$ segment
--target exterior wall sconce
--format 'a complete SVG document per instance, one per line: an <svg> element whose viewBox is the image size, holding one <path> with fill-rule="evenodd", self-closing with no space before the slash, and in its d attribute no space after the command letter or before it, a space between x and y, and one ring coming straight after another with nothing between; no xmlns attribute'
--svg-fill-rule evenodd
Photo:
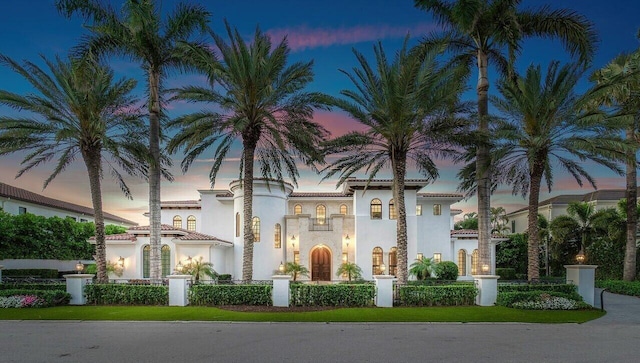
<svg viewBox="0 0 640 363"><path fill-rule="evenodd" d="M295 235L292 234L291 241L295 241L296 239Z"/></svg>
<svg viewBox="0 0 640 363"><path fill-rule="evenodd" d="M176 272L179 273L183 273L184 269L184 267L180 261L179 261L177 265L176 266Z"/></svg>
<svg viewBox="0 0 640 363"><path fill-rule="evenodd" d="M279 266L278 270L280 274L284 274L285 270L285 266L281 260L281 262Z"/></svg>
<svg viewBox="0 0 640 363"><path fill-rule="evenodd" d="M434 253L433 258L434 262L436 263L440 263L442 259L442 257L441 253Z"/></svg>
<svg viewBox="0 0 640 363"><path fill-rule="evenodd" d="M416 257L417 260L422 260L424 257L423 253L418 253Z"/></svg>
<svg viewBox="0 0 640 363"><path fill-rule="evenodd" d="M124 268L125 259L121 256L120 256L118 260L117 264L120 268Z"/></svg>
<svg viewBox="0 0 640 363"><path fill-rule="evenodd" d="M347 234L345 238L346 241L349 241L350 239L349 235Z"/></svg>
<svg viewBox="0 0 640 363"><path fill-rule="evenodd" d="M578 263L579 264L583 264L585 262L586 258L585 254L584 253L582 247L579 252L576 256L576 260Z"/></svg>
<svg viewBox="0 0 640 363"><path fill-rule="evenodd" d="M75 267L77 273L79 274L83 272L84 268L84 264L80 261L79 260Z"/></svg>
<svg viewBox="0 0 640 363"><path fill-rule="evenodd" d="M488 264L483 264L482 267L482 272L485 274L489 272L490 270L490 268Z"/></svg>
<svg viewBox="0 0 640 363"><path fill-rule="evenodd" d="M383 263L382 262L379 266L379 268L381 272L382 275L385 275L386 267L387 266Z"/></svg>

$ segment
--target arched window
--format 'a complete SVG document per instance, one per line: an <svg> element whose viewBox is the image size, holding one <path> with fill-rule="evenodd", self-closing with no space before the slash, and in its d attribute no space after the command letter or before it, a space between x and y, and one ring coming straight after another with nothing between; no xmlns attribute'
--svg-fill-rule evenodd
<svg viewBox="0 0 640 363"><path fill-rule="evenodd" d="M478 274L479 270L478 271L479 259L479 253L478 249L474 249L472 253L471 260L471 271L472 275L474 275Z"/></svg>
<svg viewBox="0 0 640 363"><path fill-rule="evenodd" d="M466 276L466 263L467 251L461 248L458 252L458 275L461 276Z"/></svg>
<svg viewBox="0 0 640 363"><path fill-rule="evenodd" d="M253 217L252 220L252 229L254 238L254 242L260 242L260 218L258 217Z"/></svg>
<svg viewBox="0 0 640 363"><path fill-rule="evenodd" d="M345 204L341 204L340 207L340 214L345 215L347 215L348 211L347 205Z"/></svg>
<svg viewBox="0 0 640 363"><path fill-rule="evenodd" d="M378 247L373 248L372 257L372 269L373 275L381 275L382 271L380 267L383 262L383 252L382 248Z"/></svg>
<svg viewBox="0 0 640 363"><path fill-rule="evenodd" d="M236 237L240 237L241 218L241 217L239 212L237 212L235 216L235 235Z"/></svg>
<svg viewBox="0 0 640 363"><path fill-rule="evenodd" d="M397 219L397 214L395 206L394 199L391 199L389 202L389 219L392 220Z"/></svg>
<svg viewBox="0 0 640 363"><path fill-rule="evenodd" d="M318 205L316 208L316 223L319 224L324 225L326 222L326 207L323 205Z"/></svg>
<svg viewBox="0 0 640 363"><path fill-rule="evenodd" d="M150 245L144 245L143 248L143 278L149 278L150 276L150 249L151 251Z"/></svg>
<svg viewBox="0 0 640 363"><path fill-rule="evenodd" d="M161 277L165 277L171 274L171 270L170 259L171 250L169 246L167 245L162 245L161 250Z"/></svg>
<svg viewBox="0 0 640 363"><path fill-rule="evenodd" d="M389 274L395 276L397 275L397 249L396 247L392 247L389 252Z"/></svg>
<svg viewBox="0 0 640 363"><path fill-rule="evenodd" d="M296 204L294 207L294 215L298 215L302 214L302 206L300 204Z"/></svg>
<svg viewBox="0 0 640 363"><path fill-rule="evenodd" d="M195 216L191 215L187 218L187 230L190 231L196 231L196 220Z"/></svg>
<svg viewBox="0 0 640 363"><path fill-rule="evenodd" d="M175 215L173 219L173 227L176 228L182 228L182 217L178 215Z"/></svg>
<svg viewBox="0 0 640 363"><path fill-rule="evenodd" d="M434 204L433 207L433 215L441 215L442 213L442 208L441 204Z"/></svg>
<svg viewBox="0 0 640 363"><path fill-rule="evenodd" d="M382 219L382 203L380 199L375 198L371 201L370 206L370 215L371 219Z"/></svg>
<svg viewBox="0 0 640 363"><path fill-rule="evenodd" d="M281 226L280 224L276 224L274 230L274 247L279 249L280 248L281 248L282 233L281 232Z"/></svg>

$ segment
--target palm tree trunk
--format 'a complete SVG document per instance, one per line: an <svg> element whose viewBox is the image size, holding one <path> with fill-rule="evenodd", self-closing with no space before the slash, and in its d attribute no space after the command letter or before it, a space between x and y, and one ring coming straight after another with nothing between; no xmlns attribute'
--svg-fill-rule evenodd
<svg viewBox="0 0 640 363"><path fill-rule="evenodd" d="M484 142L480 142L477 147L476 162L476 174L478 209L478 238L479 266L490 265L490 241L491 237L490 214L490 190L491 186L490 171L490 161L489 148ZM478 77L477 87L478 107L478 131L483 135L488 135L489 130L488 117L488 91L489 87L488 74L488 57L480 48L477 55ZM481 268L477 273L484 274Z"/></svg>
<svg viewBox="0 0 640 363"><path fill-rule="evenodd" d="M108 283L108 279L106 263L106 251L105 228L102 203L101 186L101 155L99 151L95 153L89 153L85 150L82 150L83 159L87 168L89 179L92 202L94 213L94 220L96 232L95 236L96 242L96 252L95 257L97 269L97 283Z"/></svg>
<svg viewBox="0 0 640 363"><path fill-rule="evenodd" d="M393 185L393 190L394 200L397 210L397 276L399 284L406 284L408 279L407 236L406 211L405 204L405 186L406 164L406 154L400 154L396 153L392 158L393 176L394 180Z"/></svg>
<svg viewBox="0 0 640 363"><path fill-rule="evenodd" d="M252 226L252 209L254 169L254 160L255 148L257 144L257 138L251 137L247 137L243 142L243 190L244 240L243 257L242 280L247 281L252 280L253 266L253 256L254 238Z"/></svg>
<svg viewBox="0 0 640 363"><path fill-rule="evenodd" d="M150 112L149 119L150 123L149 146L150 157L149 166L149 198L150 220L150 277L152 281L157 282L161 279L161 209L160 205L161 195L160 136L160 106L159 93L160 71L152 68L149 72L150 104L149 108Z"/></svg>
<svg viewBox="0 0 640 363"><path fill-rule="evenodd" d="M623 280L627 281L631 281L635 280L636 274L636 255L637 247L636 243L637 225L637 185L636 150L628 153L626 164L626 198L627 202L626 211L627 216L626 231L626 245L623 275ZM626 137L628 141L636 143L635 130L633 126L626 129Z"/></svg>
<svg viewBox="0 0 640 363"><path fill-rule="evenodd" d="M543 163L535 160L530 177L529 199L528 216L528 280L530 281L539 279L539 248L540 238L538 230L538 208L540 188L543 172Z"/></svg>

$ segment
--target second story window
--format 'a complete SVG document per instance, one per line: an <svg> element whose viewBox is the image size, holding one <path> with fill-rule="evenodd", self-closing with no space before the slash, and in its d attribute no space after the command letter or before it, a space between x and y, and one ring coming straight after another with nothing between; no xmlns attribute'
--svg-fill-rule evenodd
<svg viewBox="0 0 640 363"><path fill-rule="evenodd" d="M173 219L173 227L176 228L182 228L182 217L178 215L175 215Z"/></svg>
<svg viewBox="0 0 640 363"><path fill-rule="evenodd" d="M442 213L441 204L434 204L433 209L433 215L441 215Z"/></svg>
<svg viewBox="0 0 640 363"><path fill-rule="evenodd" d="M192 231L196 231L196 217L192 215L187 218L187 230Z"/></svg>
<svg viewBox="0 0 640 363"><path fill-rule="evenodd" d="M326 207L323 205L318 205L316 208L316 216L317 224L325 224L326 218Z"/></svg>
<svg viewBox="0 0 640 363"><path fill-rule="evenodd" d="M370 206L370 215L371 219L382 219L382 204L381 200L376 198L371 201Z"/></svg>
<svg viewBox="0 0 640 363"><path fill-rule="evenodd" d="M302 206L300 204L296 204L294 207L294 215L298 215L302 214Z"/></svg>
<svg viewBox="0 0 640 363"><path fill-rule="evenodd" d="M397 212L395 206L394 199L391 199L389 202L389 219L397 219Z"/></svg>

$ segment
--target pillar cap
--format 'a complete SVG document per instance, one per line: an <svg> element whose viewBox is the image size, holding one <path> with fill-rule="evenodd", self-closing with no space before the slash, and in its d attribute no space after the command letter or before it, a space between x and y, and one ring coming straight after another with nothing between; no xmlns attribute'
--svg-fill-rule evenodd
<svg viewBox="0 0 640 363"><path fill-rule="evenodd" d="M64 275L62 276L66 279L81 278L92 278L96 275L94 274L70 274L66 275Z"/></svg>
<svg viewBox="0 0 640 363"><path fill-rule="evenodd" d="M471 276L475 279L498 279L501 277L498 275L473 275Z"/></svg>
<svg viewBox="0 0 640 363"><path fill-rule="evenodd" d="M373 278L376 279L380 280L391 279L398 279L395 276L391 275L373 275Z"/></svg>
<svg viewBox="0 0 640 363"><path fill-rule="evenodd" d="M179 274L181 275L168 275L167 278L170 279L191 279L192 277L192 275L185 275Z"/></svg>
<svg viewBox="0 0 640 363"><path fill-rule="evenodd" d="M290 280L293 278L289 275L273 275L272 278L274 280Z"/></svg>
<svg viewBox="0 0 640 363"><path fill-rule="evenodd" d="M564 265L565 268L578 269L595 269L599 266L597 265L583 265L578 264L574 265Z"/></svg>

